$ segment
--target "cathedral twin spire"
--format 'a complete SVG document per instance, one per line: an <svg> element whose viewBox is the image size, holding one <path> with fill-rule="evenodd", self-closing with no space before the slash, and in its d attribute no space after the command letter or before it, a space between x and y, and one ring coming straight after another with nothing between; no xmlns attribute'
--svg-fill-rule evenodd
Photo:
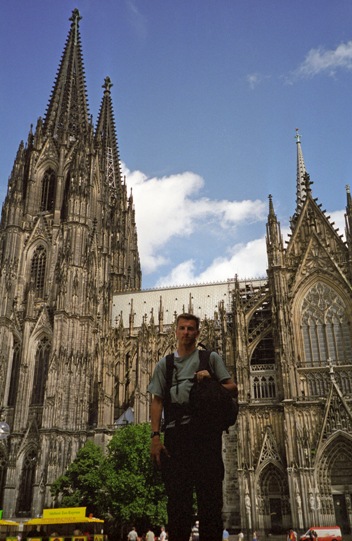
<svg viewBox="0 0 352 541"><path fill-rule="evenodd" d="M81 18L79 11L75 9L72 14L71 19L71 26L62 57L45 117L44 124L44 134L53 136L58 142L62 142L67 139L72 142L79 137L86 136L89 130L88 108L85 77L79 30L79 22Z"/></svg>
<svg viewBox="0 0 352 541"><path fill-rule="evenodd" d="M110 77L106 76L103 86L104 90L104 94L98 118L96 133L96 139L97 145L102 147L102 158L103 162L100 166L105 169L111 193L119 190L121 179L120 162L113 110L110 88L113 86Z"/></svg>
<svg viewBox="0 0 352 541"><path fill-rule="evenodd" d="M43 128L44 136L53 137L56 142L65 144L69 147L78 141L87 142L93 130L89 116L89 111L80 34L79 29L79 22L82 18L78 9L74 9L70 18L71 25L45 116ZM121 180L120 163L113 110L110 90L113 85L109 77L106 77L103 86L104 92L95 134L95 145L103 150L103 161L100 165L107 175L110 188L118 191Z"/></svg>

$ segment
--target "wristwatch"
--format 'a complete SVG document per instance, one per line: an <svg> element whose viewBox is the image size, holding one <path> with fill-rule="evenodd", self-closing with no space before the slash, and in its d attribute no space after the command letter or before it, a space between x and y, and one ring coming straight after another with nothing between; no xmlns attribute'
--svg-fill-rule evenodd
<svg viewBox="0 0 352 541"><path fill-rule="evenodd" d="M151 438L155 437L156 436L160 436L160 432L158 431L155 431L151 432Z"/></svg>

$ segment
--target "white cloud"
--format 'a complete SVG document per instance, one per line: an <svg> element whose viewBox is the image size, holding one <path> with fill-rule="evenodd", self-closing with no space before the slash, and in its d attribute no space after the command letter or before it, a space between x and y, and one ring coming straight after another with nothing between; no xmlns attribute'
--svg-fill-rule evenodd
<svg viewBox="0 0 352 541"><path fill-rule="evenodd" d="M130 22L136 34L139 38L144 39L147 35L147 26L145 17L143 16L141 12L138 8L134 0L126 0L127 14L128 12Z"/></svg>
<svg viewBox="0 0 352 541"><path fill-rule="evenodd" d="M253 90L260 84L265 80L270 78L270 76L266 75L262 75L256 72L247 75L246 78L247 81L251 90Z"/></svg>
<svg viewBox="0 0 352 541"><path fill-rule="evenodd" d="M344 241L345 239L345 213L344 209L339 211L335 211L326 213L330 216L330 223L334 222L334 224L333 228L338 229L338 234L342 236Z"/></svg>
<svg viewBox="0 0 352 541"><path fill-rule="evenodd" d="M299 67L292 72L288 78L289 83L301 78L310 78L322 73L328 74L330 76L334 75L338 69L352 70L352 41L349 42L340 44L334 49L327 50L321 47L309 51L305 59Z"/></svg>
<svg viewBox="0 0 352 541"><path fill-rule="evenodd" d="M266 276L267 261L265 237L242 244L238 244L229 249L228 257L218 257L209 265L207 269L197 274L194 260L185 261L176 266L168 275L160 278L157 284L158 287L164 287L171 284L176 285L181 285L197 283L206 283L226 280L232 278L236 275L241 279L246 279L261 278Z"/></svg>
<svg viewBox="0 0 352 541"><path fill-rule="evenodd" d="M149 178L143 173L139 171L130 172L123 164L123 172L126 176L127 184L133 188L133 198L136 208L136 217L139 249L143 270L148 273L154 271L167 261L158 252L173 236L178 235L189 236L193 229L193 218L190 210L191 198L203 185L203 180L198 175L187 172L160 178Z"/></svg>
<svg viewBox="0 0 352 541"><path fill-rule="evenodd" d="M250 88L253 89L259 84L260 80L260 78L258 74L256 73L252 73L254 74L248 74L246 78L248 83L249 83Z"/></svg>
<svg viewBox="0 0 352 541"><path fill-rule="evenodd" d="M234 241L233 235L240 226L265 220L267 212L267 203L259 200L230 201L226 200L213 200L198 196L204 184L204 179L191 171L160 178L149 178L143 173L139 171L130 172L126 166L122 164L123 173L126 177L128 186L133 187L133 198L136 209L136 217L139 247L143 273L153 273L168 262L162 251L172 238L188 238L192 236L192 242L196 243L197 234L204 233L217 235L228 236L227 244ZM192 265L181 263L178 272L187 276L192 274ZM180 262L179 255L175 254L175 261Z"/></svg>
<svg viewBox="0 0 352 541"><path fill-rule="evenodd" d="M188 172L157 178L149 178L140 171L130 171L122 164L123 172L126 176L128 186L133 187L133 198L136 210L139 250L144 276L153 273L157 276L154 287L161 287L222 281L237 275L239 279L250 279L266 277L267 259L265 236L258 237L263 233L263 223L267 217L267 203L259 200L232 201L207 199L199 195L204 185L204 180L197 174ZM207 261L200 262L196 257L186 258L183 251L175 251L173 240L177 237L185 244L195 247L205 240L199 238L204 231L206 236L203 252L208 256ZM258 222L260 232L258 236L239 243L235 240L246 233L249 225ZM330 221L335 223L335 228L339 228L341 235L344 231L344 211L335 211L330 213ZM281 227L283 241L288 240L289 227ZM165 257L166 249L172 245L172 262ZM162 276L162 269L170 269Z"/></svg>

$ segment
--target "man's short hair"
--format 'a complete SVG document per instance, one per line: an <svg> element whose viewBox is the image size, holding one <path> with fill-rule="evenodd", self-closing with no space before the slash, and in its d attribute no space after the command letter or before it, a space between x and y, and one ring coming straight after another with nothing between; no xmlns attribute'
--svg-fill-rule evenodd
<svg viewBox="0 0 352 541"><path fill-rule="evenodd" d="M188 313L184 313L177 316L176 324L178 327L179 320L182 319L194 321L196 322L196 328L198 331L200 324L200 318L199 318L193 314Z"/></svg>

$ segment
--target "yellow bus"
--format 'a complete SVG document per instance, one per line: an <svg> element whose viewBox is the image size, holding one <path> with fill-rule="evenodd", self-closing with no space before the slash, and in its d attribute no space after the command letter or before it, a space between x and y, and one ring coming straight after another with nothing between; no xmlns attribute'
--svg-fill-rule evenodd
<svg viewBox="0 0 352 541"><path fill-rule="evenodd" d="M30 519L24 523L22 538L31 541L105 541L103 529L104 520L91 516L93 515L86 516L86 507L76 507L74 508L56 508L44 509L42 517ZM15 541L7 539L6 541Z"/></svg>

